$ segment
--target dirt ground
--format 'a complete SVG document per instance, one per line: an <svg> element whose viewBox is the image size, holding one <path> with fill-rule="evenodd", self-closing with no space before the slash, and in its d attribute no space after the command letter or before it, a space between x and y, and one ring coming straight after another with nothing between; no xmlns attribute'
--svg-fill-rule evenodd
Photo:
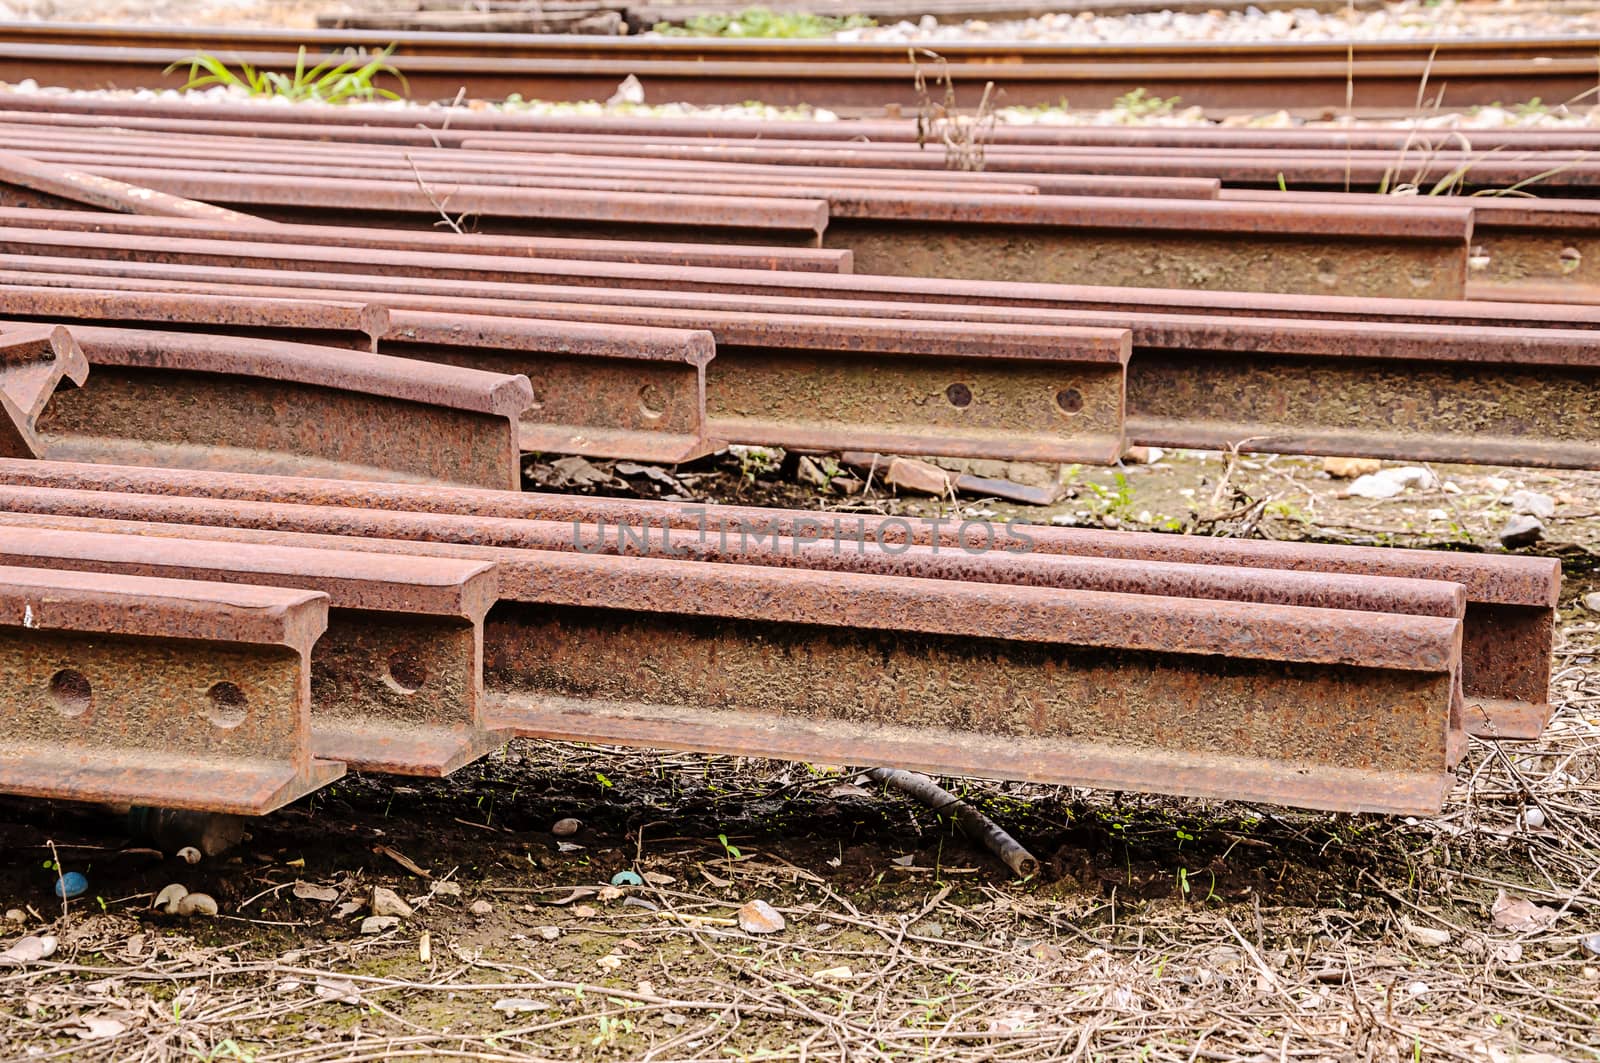
<svg viewBox="0 0 1600 1063"><path fill-rule="evenodd" d="M1044 862L1041 874L1022 882L930 810L840 767L522 741L443 782L356 775L256 822L238 849L191 866L130 833L127 819L89 806L0 798L0 949L26 934L54 936L55 954L26 967L0 967L0 1060L789 1060L1457 1060L1535 1063L1600 1059L1600 954L1600 840L1600 616L1578 603L1600 587L1600 475L1437 467L1438 486L1377 503L1345 498L1315 460L1182 454L1122 469L1060 469L1069 497L1045 510L961 499L962 512L1200 532L1489 549L1519 487L1557 499L1540 551L1563 557L1567 574L1556 663L1557 717L1543 741L1495 747L1475 741L1444 815L1426 820L1341 815L975 780L948 783L1003 824ZM664 479L603 464L585 491L926 513L952 503L803 486L779 457L758 452L712 458ZM154 895L171 882L213 896L219 915L182 917L152 910ZM379 933L361 933L373 886L390 887L416 910ZM735 910L758 898L777 908L787 927L760 937L738 928ZM52 892L59 869L87 875L89 891L64 905ZM551 827L569 816L582 824L560 837ZM564 479L534 462L533 480ZM640 884L607 888L625 870Z"/></svg>

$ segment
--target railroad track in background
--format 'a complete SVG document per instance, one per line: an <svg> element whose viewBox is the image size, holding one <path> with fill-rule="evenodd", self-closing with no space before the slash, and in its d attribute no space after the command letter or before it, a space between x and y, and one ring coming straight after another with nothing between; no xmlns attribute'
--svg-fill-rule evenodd
<svg viewBox="0 0 1600 1063"><path fill-rule="evenodd" d="M76 89L178 87L185 72L164 73L168 66L198 52L270 69L293 68L301 44L312 57L395 46L392 58L418 99L503 98L512 95L558 101L606 100L629 74L641 79L649 102L802 104L854 112L915 108L921 101L908 48L902 44L816 40L749 40L341 30L243 29L0 22L0 82L25 80ZM946 42L920 64L929 78L947 72L961 106L975 106L987 82L994 81L1000 105L1104 107L1136 89L1211 110L1393 111L1414 109L1420 96L1453 108L1540 100L1547 105L1600 100L1600 35L1513 40L1430 40L1351 42L1194 43L1149 45Z"/></svg>

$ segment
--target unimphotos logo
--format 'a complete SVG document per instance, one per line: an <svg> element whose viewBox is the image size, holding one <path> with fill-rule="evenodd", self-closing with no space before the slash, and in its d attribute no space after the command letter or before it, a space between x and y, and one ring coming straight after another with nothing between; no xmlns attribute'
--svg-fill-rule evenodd
<svg viewBox="0 0 1600 1063"><path fill-rule="evenodd" d="M744 513L713 517L705 507L682 507L667 517L635 520L572 522L574 548L582 553L653 554L669 557L701 557L746 554L799 554L826 551L838 557L851 551L864 556L869 549L896 556L921 547L932 553L957 551L974 556L996 551L1013 554L1030 553L1036 543L1025 525L1010 519L999 525L987 520L960 520L953 518L854 517L846 515L778 515L757 518Z"/></svg>

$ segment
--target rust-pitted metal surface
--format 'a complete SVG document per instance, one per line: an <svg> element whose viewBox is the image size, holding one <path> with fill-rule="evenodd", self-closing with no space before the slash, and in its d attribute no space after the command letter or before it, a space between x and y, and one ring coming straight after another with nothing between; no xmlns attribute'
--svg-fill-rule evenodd
<svg viewBox="0 0 1600 1063"><path fill-rule="evenodd" d="M61 459L375 479L431 481L513 489L520 483L517 419L533 398L526 378L420 363L363 352L243 337L81 326L72 330L94 370L83 388L57 393L38 418L38 434L47 455Z"/></svg>
<svg viewBox="0 0 1600 1063"><path fill-rule="evenodd" d="M10 152L0 152L0 184L16 185L29 190L88 205L125 213L192 218L237 228L266 224L259 219L207 203L184 199L94 173L64 167Z"/></svg>
<svg viewBox="0 0 1600 1063"><path fill-rule="evenodd" d="M5 463L0 478L28 487L0 489L0 507L18 510L363 537L372 549L422 549L422 543L471 543L481 547L644 554L707 561L1175 595L1390 612L1449 613L1449 604L1387 589L1372 577L1457 584L1467 589L1465 672L1469 729L1478 734L1535 738L1548 714L1548 680L1559 566L1546 559L1256 542L1031 526L998 528L942 522L731 507L698 506L409 486L347 485L324 481L65 466L52 463ZM1165 564L1109 569L1058 564L1060 557L1099 558ZM1235 571L1204 578L1192 566L1266 570L1271 574L1253 582ZM514 565L518 558L453 552Z"/></svg>
<svg viewBox="0 0 1600 1063"><path fill-rule="evenodd" d="M919 631L907 608L866 628L641 613L638 609L503 607L490 617L486 648L487 680L502 720L528 735L824 760L856 760L869 750L894 749L894 759L927 770L1213 797L1231 796L1311 807L1425 812L1441 805L1454 743L1448 724L1451 679L1447 674L1092 648L1079 645L1070 633L1045 642ZM1207 606L1243 625L1289 607L1214 605ZM1426 627L1441 648L1451 640L1455 621L1409 617L1398 625ZM923 603L945 615L952 583ZM1047 612L1032 621L1052 627L1067 619ZM1388 629L1396 617L1371 617L1373 629ZM1097 599L1095 606L1115 610L1120 603ZM1106 619L1097 613L1081 617L1091 625Z"/></svg>
<svg viewBox="0 0 1600 1063"><path fill-rule="evenodd" d="M1123 379L1129 348L1125 330L1036 327L1028 325L874 320L860 318L601 307L586 315L566 305L421 296L389 298L397 339L414 326L418 340L455 335L495 320L460 315L502 313L584 316L595 322L624 321L647 330L704 328L717 345L714 361L695 360L703 376L708 436L748 443L835 449L870 448L925 454L976 454L1017 459L1108 462L1120 455ZM686 404L656 381L648 379L622 392L625 407L611 425L634 431ZM450 314L397 309L406 304L432 307ZM653 347L639 343L640 357L654 361ZM602 379L595 390L607 395L614 382ZM492 339L474 346L500 348ZM591 413L589 424L606 423Z"/></svg>
<svg viewBox="0 0 1600 1063"><path fill-rule="evenodd" d="M1499 287L1534 284L1563 289L1565 297L1600 302L1593 289L1600 284L1600 203L1595 200L1473 196L1474 226L1471 283L1472 298L1492 298ZM1345 192L1282 192L1274 190L1228 189L1221 198L1233 201L1317 203L1376 203L1386 196Z"/></svg>
<svg viewBox="0 0 1600 1063"><path fill-rule="evenodd" d="M533 385L534 401L521 414L518 439L522 450L627 457L646 461L679 462L708 454L719 446L706 423L705 368L718 351L713 335L691 320L684 329L608 323L556 322L497 316L525 310L509 302L478 307L490 313L445 313L412 309L390 310L390 326L380 339L380 348L393 356L524 375ZM415 305L432 306L427 299L412 299Z"/></svg>
<svg viewBox="0 0 1600 1063"><path fill-rule="evenodd" d="M333 246L374 250L432 251L445 253L601 261L678 266L706 266L737 269L780 269L825 273L851 273L851 257L848 251L808 248L761 248L750 246L572 239L534 236L502 236L480 233L463 234L335 226L280 224L257 229L237 230L198 219L113 216L92 212L0 207L0 225L165 238L169 237Z"/></svg>
<svg viewBox="0 0 1600 1063"><path fill-rule="evenodd" d="M1234 236L1181 231L1139 232L1121 229L1069 229L1055 225L997 231L989 225L955 224L930 228L868 220L838 220L829 225L825 246L849 247L860 273L1046 283L1083 283L1125 286L1447 299L1464 297L1469 249L1465 232L1451 240L1303 235Z"/></svg>
<svg viewBox="0 0 1600 1063"><path fill-rule="evenodd" d="M414 175L409 181L104 167L106 177L130 177L169 193L229 204L417 214L432 225L442 196L456 209L489 218L534 218L569 226L599 225L619 235L647 236L662 225L691 241L720 233L734 241L772 243L775 229L812 234L828 246L852 251L858 269L871 273L1050 282L1076 279L1092 283L1176 287L1185 275L1210 288L1446 298L1462 296L1472 213L1464 208L1391 209L1294 204L1260 208L1253 204L1190 200L1015 196L898 191L818 193L818 200L550 189L513 189L445 182L423 189ZM809 225L790 218L797 206L810 212ZM655 201L651 210L633 204L634 199Z"/></svg>
<svg viewBox="0 0 1600 1063"><path fill-rule="evenodd" d="M482 619L496 599L493 567L488 563L266 545L152 537L140 533L141 526L104 527L84 520L60 520L48 530L23 525L14 515L0 515L8 525L0 545L0 565L290 588L325 593L331 601L327 629L311 651L312 749L315 756L362 770L426 776L440 776L502 745L506 735L483 727L481 719Z"/></svg>
<svg viewBox="0 0 1600 1063"><path fill-rule="evenodd" d="M275 175L236 174L152 169L127 170L104 168L106 176L133 176L152 188L183 197L252 208L268 218L281 211L292 217L303 210L334 211L349 219L393 214L416 215L437 221L440 202L448 202L451 210L480 217L599 227L629 227L665 238L774 242L816 239L827 224L827 203L820 199L637 192L588 192L578 189L518 189L460 183L424 184L411 180L348 179L319 181Z"/></svg>
<svg viewBox="0 0 1600 1063"><path fill-rule="evenodd" d="M31 286L21 277L23 283L5 284L0 319L52 321L59 323L89 322L105 325L125 324L145 327L184 326L222 333L308 339L333 345L367 347L388 323L382 307L305 299L269 300L149 291Z"/></svg>
<svg viewBox="0 0 1600 1063"><path fill-rule="evenodd" d="M1600 466L1596 413L1588 393L1600 365L1596 333L1558 328L1555 314L1540 329L1486 326L1500 311L1481 313L1471 327L1426 302L1418 322L1405 321L1403 299L1377 313L1395 320L1362 321L1344 299L1329 305L1330 320L1251 317L1091 308L1105 288L1085 292L1091 307L976 306L846 298L830 282L818 298L556 287L422 279L363 278L358 287L298 287L350 284L348 275L0 255L0 263L39 271L0 271L0 278L34 279L42 284L171 287L250 297L384 302L463 314L521 314L646 326L709 327L721 346L705 375L710 437L782 446L1078 461L1115 461L1122 382L1096 366L1084 329L1130 329L1134 350L1128 369L1127 438L1139 443L1216 448L1247 441L1251 449L1586 468ZM1056 329L1056 360L1077 366L1023 365L1028 353L1007 338ZM591 425L639 416L626 400L619 410L587 410ZM639 456L626 440L605 439L587 452ZM869 357L891 335L902 352L884 365ZM1311 316L1325 303L1301 297L1285 309ZM1076 411L1052 399L1074 391ZM810 354L831 349L848 351L847 359ZM585 394L581 368L569 391ZM951 387L967 402L961 407L948 400ZM1251 309L1234 294L1223 305ZM501 368L540 371L512 361ZM884 279L860 276L864 288ZM1503 314L1516 326L1526 315Z"/></svg>
<svg viewBox="0 0 1600 1063"><path fill-rule="evenodd" d="M45 449L35 430L38 416L64 379L81 387L86 380L89 364L67 328L50 325L11 325L0 328L0 456L12 458L40 457Z"/></svg>
<svg viewBox="0 0 1600 1063"><path fill-rule="evenodd" d="M405 356L528 373L541 403L523 416L522 447L657 460L680 460L707 452L715 439L802 448L891 450L905 453L1110 463L1122 454L1123 393L1129 334L1116 323L1025 322L991 311L981 325L952 310L937 321L721 311L704 308L643 308L337 289L310 290L183 279L206 273L145 264L91 262L98 275L0 273L0 280L24 278L65 285L88 283L154 290L172 287L261 298L382 298L392 322L382 348ZM684 332L662 333L661 328L706 328L717 341L717 357L707 367L698 355L688 367L659 364L683 359ZM512 345L504 337L515 322L492 315L535 315L595 322L570 328L527 323L536 340ZM635 367L585 363L580 356L638 359ZM432 287L469 293L474 287L440 281ZM829 308L848 316L854 304L839 302ZM909 304L886 304L893 315L902 315ZM511 347L540 352L532 362ZM541 290L527 287L515 294L537 297ZM17 255L18 264L49 264Z"/></svg>
<svg viewBox="0 0 1600 1063"><path fill-rule="evenodd" d="M309 743L310 669L307 656L327 622L327 596L301 590L9 567L0 570L0 698L6 709L7 740L0 754L0 791L26 795L253 814L266 813L341 776L344 765L314 758Z"/></svg>
<svg viewBox="0 0 1600 1063"><path fill-rule="evenodd" d="M393 524L364 510L464 517L457 530L503 519L527 521L509 544L524 547L575 549L575 526L592 526L611 551L680 556L683 550L735 549L741 562L770 565L808 552L855 554L855 544L939 543L948 553L964 542L994 554L1069 555L1319 573L1394 577L1458 583L1467 591L1464 681L1470 729L1515 738L1535 738L1548 713L1549 668L1560 567L1555 559L1236 540L1023 525L978 538L978 530L944 522L839 514L819 529L817 513L728 506L681 506L629 500L485 491L423 485L349 484L320 480L72 465L50 462L0 462L0 480L22 486L181 498L145 509L131 499L119 499L114 510L97 509L94 498L67 512L186 523L226 524L250 519L252 528L290 527L338 534L432 541L467 538L448 523ZM29 506L25 496L8 490L6 508L66 507L61 496ZM246 507L200 506L200 498L262 503L254 518ZM288 506L321 506L333 511L322 515L296 510L289 525ZM539 531L536 522L559 522L555 531ZM821 548L804 546L808 538L825 542ZM1363 608L1346 600L1340 608ZM683 533L664 537L661 528ZM937 576L937 566L919 574Z"/></svg>
<svg viewBox="0 0 1600 1063"><path fill-rule="evenodd" d="M596 172L645 179L680 180L691 176L728 194L718 183L802 184L860 188L915 187L950 190L993 188L1005 183L1024 185L1024 191L1058 195L1096 195L1194 199L1216 199L1221 182L1208 178L1146 178L1117 175L1031 174L1005 182L978 171L920 171L865 166L803 167L680 159L635 159L624 156L585 156L578 142L570 152L513 153L494 140L473 151L456 148L418 148L354 142L331 143L252 137L245 138L109 129L52 128L0 122L0 127L17 149L50 160L122 164L137 159L155 160L147 164L170 167L174 159L191 168L200 159L209 167L248 172L261 162L261 152L281 149L310 166L392 166L398 162L411 177L410 162L431 177L439 166L459 175L493 174L594 180Z"/></svg>
<svg viewBox="0 0 1600 1063"><path fill-rule="evenodd" d="M808 755L853 760L870 755L874 735L959 749L964 735L985 751L1003 739L1013 750L997 763L967 756L919 765L939 770L1216 796L1224 794L1317 807L1403 811L1437 809L1458 750L1460 621L1451 616L1411 615L883 575L500 548L503 604L490 613L485 632L486 678L494 722L530 734L565 733L583 721L593 740L658 743L626 722L634 714L669 729L668 746L722 748L717 732L733 726L750 749L767 752L774 733L811 735ZM1459 588L1424 585L1416 593L1453 610L1462 604ZM1216 770L1223 791L1197 780Z"/></svg>

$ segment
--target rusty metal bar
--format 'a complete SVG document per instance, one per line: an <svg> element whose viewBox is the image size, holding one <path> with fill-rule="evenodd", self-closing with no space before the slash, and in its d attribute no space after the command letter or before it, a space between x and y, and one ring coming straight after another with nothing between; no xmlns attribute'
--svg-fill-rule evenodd
<svg viewBox="0 0 1600 1063"><path fill-rule="evenodd" d="M147 169L138 171L139 180L148 186L178 196L259 208L258 214L273 220L295 220L307 211L335 212L348 220L397 215L419 216L430 229L443 212L472 216L483 221L506 219L548 234L644 234L647 238L768 243L817 243L829 217L823 199L620 192L586 192L580 189L520 189L461 183L428 187L413 176L403 180L358 179L319 181L278 176Z"/></svg>
<svg viewBox="0 0 1600 1063"><path fill-rule="evenodd" d="M906 302L672 294L371 278L359 288L311 288L326 300L371 300L461 314L515 314L668 327L704 324L717 336L721 352L705 373L711 434L738 441L791 446L1098 461L1114 433L1115 383L1088 380L953 378L984 370L981 354L1007 331L1022 328L1130 328L1135 353L1127 366L1127 435L1141 444L1219 448L1242 442L1258 450L1600 468L1600 424L1589 394L1600 371L1600 344L1590 332L1336 319L1332 321L925 304ZM908 350L936 350L930 319L943 319L963 337L960 362L909 367L899 362L871 380L862 380L863 362L832 363L793 358L794 341L779 338L808 314L822 336L871 336L864 319L899 319L900 334L921 339ZM249 272L249 277L292 286L227 285L234 273L150 264L92 263L84 268L114 277L37 276L53 283L182 287L258 297L293 297L296 284L346 284L340 274ZM903 417L934 420L939 435L879 434L850 404L908 388ZM12 258L5 262L75 270L78 260ZM1034 428L1046 437L1031 444L1005 437ZM822 315L854 315L835 330ZM1076 390L1075 412L1058 399ZM840 295L831 282L814 296ZM1327 402L1328 394L1355 397L1349 402ZM973 411L989 419L973 431ZM868 291L879 278L857 277ZM0 281L32 276L0 272ZM1057 395L1055 407L1034 400ZM946 403L926 401L943 390ZM549 297L580 302L532 302Z"/></svg>
<svg viewBox="0 0 1600 1063"><path fill-rule="evenodd" d="M984 148L985 172L1000 179L1015 180L1049 173L1156 178L1215 178L1227 185L1241 184L1268 188L1368 190L1413 179L1427 186L1446 179L1463 182L1467 188L1500 188L1535 180L1540 187L1589 187L1600 181L1600 162L1580 151L1545 151L1514 158L1448 149L1401 157L1394 151L1227 151L990 145ZM944 151L924 151L908 144L859 142L835 143L782 139L781 127L772 135L750 140L590 135L577 142L565 134L479 135L459 138L455 143L466 151L504 150L521 153L568 152L579 142L585 154L658 159L690 159L807 167L863 165L890 169L941 170L948 164ZM0 121L10 121L13 116L0 113Z"/></svg>
<svg viewBox="0 0 1600 1063"><path fill-rule="evenodd" d="M204 539L152 537L143 524L58 519L48 530L11 520L0 545L0 566L268 586L319 592L329 596L328 628L311 651L311 748L315 756L360 770L439 777L501 746L508 735L485 727L482 720L482 622L496 598L493 566L485 563L235 542L224 545Z"/></svg>
<svg viewBox="0 0 1600 1063"><path fill-rule="evenodd" d="M1062 585L1207 596L1189 565L1270 570L1268 582L1251 585L1227 580L1209 595L1256 601L1404 611L1397 598L1321 597L1336 590L1336 575L1459 583L1467 595L1464 670L1468 729L1479 735L1536 738L1549 715L1548 682L1560 569L1552 559L1262 542L1010 525L1003 531L984 525L950 527L951 522L717 506L700 506L425 486L353 485L278 477L225 477L207 473L0 462L0 478L23 489L0 489L2 508L147 520L355 535L412 544L466 542L529 549L655 554L663 557L1028 584ZM1136 582L1114 572L1094 578L1123 580L1116 584L1049 581L1088 579L1081 568L1055 573L1045 558L1060 556L1168 563L1170 583L1148 571ZM1289 571L1311 574L1311 583L1276 582ZM102 496L68 497L70 491L102 492Z"/></svg>
<svg viewBox="0 0 1600 1063"><path fill-rule="evenodd" d="M0 310L2 319L62 323L91 322L101 325L119 325L199 328L238 335L301 340L329 346L367 348L387 325L384 309L362 303L331 302L299 297L278 300L224 297L166 292L18 285L7 285L5 301Z"/></svg>
<svg viewBox="0 0 1600 1063"><path fill-rule="evenodd" d="M1591 303L1600 301L1600 201L1482 196L1473 198L1474 230L1469 291L1474 297L1494 298L1500 286L1534 284L1586 287ZM1226 189L1221 198L1231 201L1278 202L1375 202L1394 198L1358 193L1277 192L1248 189Z"/></svg>
<svg viewBox="0 0 1600 1063"><path fill-rule="evenodd" d="M673 461L688 460L717 448L706 425L704 367L715 351L710 333L691 329L652 329L600 324L412 316L402 330L381 305L301 298L305 293L281 291L275 300L174 294L169 285L126 285L107 277L100 290L53 286L59 279L40 274L9 279L44 283L5 286L8 308L16 315L121 322L171 318L226 334L343 337L358 323L367 346L391 339L398 353L421 354L452 367L414 367L410 358L331 353L329 366L319 367L324 355L303 345L224 343L220 353L203 351L205 341L162 340L171 347L163 358L222 359L227 365L205 369L189 364L187 371L262 377L331 389L351 389L349 380L321 371L338 364L364 378L366 391L458 410L465 421L452 425L440 410L432 415L441 434L404 459L378 462L358 478L378 478L378 471L493 486L516 482L515 448ZM213 399L232 413L228 425L208 425L242 446L240 413L254 407L241 391ZM139 380L95 383L95 392L143 390L156 355L147 345L133 373ZM506 445L470 422L475 414L517 417L518 432ZM79 414L72 431L89 436L96 398L84 397L68 408ZM372 411L367 435L379 438L417 429L382 428L398 411ZM127 349L112 344L93 353L90 360L129 365ZM323 431L307 458L350 445ZM160 426L145 419L136 438L159 438ZM142 405L131 395L117 406L143 418ZM190 378L185 386L215 390L222 381ZM86 460L111 460L98 449L71 455ZM523 373L538 384L537 394L512 380ZM282 430L258 422L256 432L283 437ZM337 395L318 393L317 402L338 402ZM463 444L460 456L447 451L456 440ZM285 470L282 463L251 468ZM357 449L372 458L385 451ZM294 445L273 448L297 454Z"/></svg>
<svg viewBox="0 0 1600 1063"><path fill-rule="evenodd" d="M327 623L327 596L302 590L6 567L0 570L0 702L5 706L7 740L0 752L0 791L35 796L253 814L267 813L343 775L343 764L314 758L309 744L310 650Z"/></svg>
<svg viewBox="0 0 1600 1063"><path fill-rule="evenodd" d="M749 269L778 269L825 273L851 273L851 257L849 251L809 248L764 248L752 246L568 239L528 235L513 237L473 232L464 234L340 226L277 224L265 229L237 230L199 220L110 215L72 210L47 210L0 206L0 225L161 238L184 237L214 240L334 246L353 249L418 251L550 259Z"/></svg>
<svg viewBox="0 0 1600 1063"><path fill-rule="evenodd" d="M1111 462L1122 453L1123 390L1129 343L1126 330L990 325L979 328L956 322L887 321L845 317L655 311L619 317L649 324L707 328L716 341L716 359L698 365L709 435L748 443L817 448L861 447L923 454L992 456L1012 459ZM537 313L539 308L492 300L459 301L422 298L411 302L446 312L394 308L384 348L403 355L437 357L428 341L497 324L494 318L463 317L473 312ZM584 364L579 374L599 391L621 386L625 400L638 408L631 421L659 419L688 404L655 379L611 381ZM473 365L491 343L469 343L466 358Z"/></svg>
<svg viewBox="0 0 1600 1063"><path fill-rule="evenodd" d="M569 304L385 294L391 324L380 346L395 355L527 373L539 395L557 395L525 415L522 447L671 461L707 453L716 439L803 448L888 450L906 453L1109 463L1123 453L1123 400L1129 345L1125 329L1011 322L975 324L948 313L943 321L887 320L848 316L851 304L837 304L840 316L583 306ZM510 314L586 319L597 324L556 326L557 336L586 328L603 333L590 345L510 342ZM658 335L660 328L705 328L718 353L683 361L682 332L674 332L666 358L633 334ZM188 282L182 287L293 299L294 289ZM88 283L165 290L170 281L95 277ZM0 279L73 284L73 277L0 272ZM551 358L551 349L577 356Z"/></svg>
<svg viewBox="0 0 1600 1063"><path fill-rule="evenodd" d="M184 199L89 172L63 168L9 151L0 153L0 185L12 185L59 198L125 213L195 218L236 227L245 227L266 224L259 219L210 204Z"/></svg>
<svg viewBox="0 0 1600 1063"><path fill-rule="evenodd" d="M687 328L651 328L624 324L551 322L497 316L399 310L388 312L389 324L378 339L380 348L395 357L527 376L533 387L533 401L521 414L517 437L521 450L627 457L644 461L681 462L710 453L721 446L706 418L706 367L718 350L712 333L689 321ZM511 313L511 303L488 308Z"/></svg>
<svg viewBox="0 0 1600 1063"><path fill-rule="evenodd" d="M44 447L35 429L39 415L64 378L81 387L86 380L88 369L87 360L67 329L59 326L37 325L8 328L0 336L0 456L19 458L41 457Z"/></svg>
<svg viewBox="0 0 1600 1063"><path fill-rule="evenodd" d="M485 629L485 677L493 719L524 734L854 762L881 758L885 742L920 769L1339 808L1424 811L1439 806L1460 747L1458 694L1461 622L1449 616L1410 615L811 570L557 552L500 550L502 604L491 612ZM1440 589L1460 608L1460 588Z"/></svg>
<svg viewBox="0 0 1600 1063"><path fill-rule="evenodd" d="M415 177L410 164L430 173L443 166L465 181L465 175L516 174L595 178L596 172L652 179L726 178L730 184L752 183L806 185L825 187L896 187L934 190L999 189L1003 185L1022 185L1026 191L1065 195L1102 195L1163 198L1216 198L1221 182L1214 178L1170 178L1036 173L1002 179L981 171L922 171L864 166L793 166L684 159L636 158L620 155L586 156L579 141L566 152L515 153L498 149L414 148L388 145L201 136L189 134L148 135L126 130L58 130L0 124L16 147L39 159L109 165L194 168L198 159L207 167L254 172L247 167L265 151L280 149L311 166L382 166Z"/></svg>
<svg viewBox="0 0 1600 1063"><path fill-rule="evenodd" d="M526 378L423 363L362 352L242 337L75 326L72 332L94 369L84 387L57 393L37 419L37 433L47 456L61 459L332 476L346 479L432 481L514 489L521 483L516 423L533 398Z"/></svg>
<svg viewBox="0 0 1600 1063"><path fill-rule="evenodd" d="M138 179L156 189L209 201L293 211L383 212L416 215L431 227L444 201L455 211L478 214L487 224L531 218L540 227L587 235L675 235L692 240L713 236L765 244L795 236L853 252L856 268L871 273L1051 282L1074 280L1122 285L1456 298L1464 293L1472 214L1465 208L1431 206L1426 209L1291 205L1262 209L1252 204L1160 199L963 195L945 193L841 191L816 200L544 189L507 189L463 183L425 189L416 181L292 177L148 169L137 171Z"/></svg>
<svg viewBox="0 0 1600 1063"><path fill-rule="evenodd" d="M592 261L580 262L396 250L372 254L361 230L314 226L282 227L323 233L315 245L290 242L258 246L265 234L278 235L279 229L250 232L247 243L219 238L189 239L165 232L124 234L120 227L141 219L117 218L97 227L51 226L48 212L0 210L0 254L62 256L174 265L190 264L271 271L279 284L305 284L293 272L383 274L390 287L433 279L552 286L554 291L576 287L646 289L822 299L868 299L934 303L1218 314L1241 316L1336 318L1448 324L1575 327L1600 324L1600 310L1576 306L1534 307L1504 303L1464 303L1458 300L1384 299L1260 292L1221 292L935 278L859 275L845 277L773 275L765 271L701 268L688 271L649 264ZM355 233L350 250L336 245L345 232ZM613 301L610 292L581 296L590 301ZM19 214L21 227L4 227ZM26 261L14 260L12 268L26 268ZM630 300L649 296L635 291ZM267 273L251 277L265 282ZM331 282L309 287L336 287Z"/></svg>

